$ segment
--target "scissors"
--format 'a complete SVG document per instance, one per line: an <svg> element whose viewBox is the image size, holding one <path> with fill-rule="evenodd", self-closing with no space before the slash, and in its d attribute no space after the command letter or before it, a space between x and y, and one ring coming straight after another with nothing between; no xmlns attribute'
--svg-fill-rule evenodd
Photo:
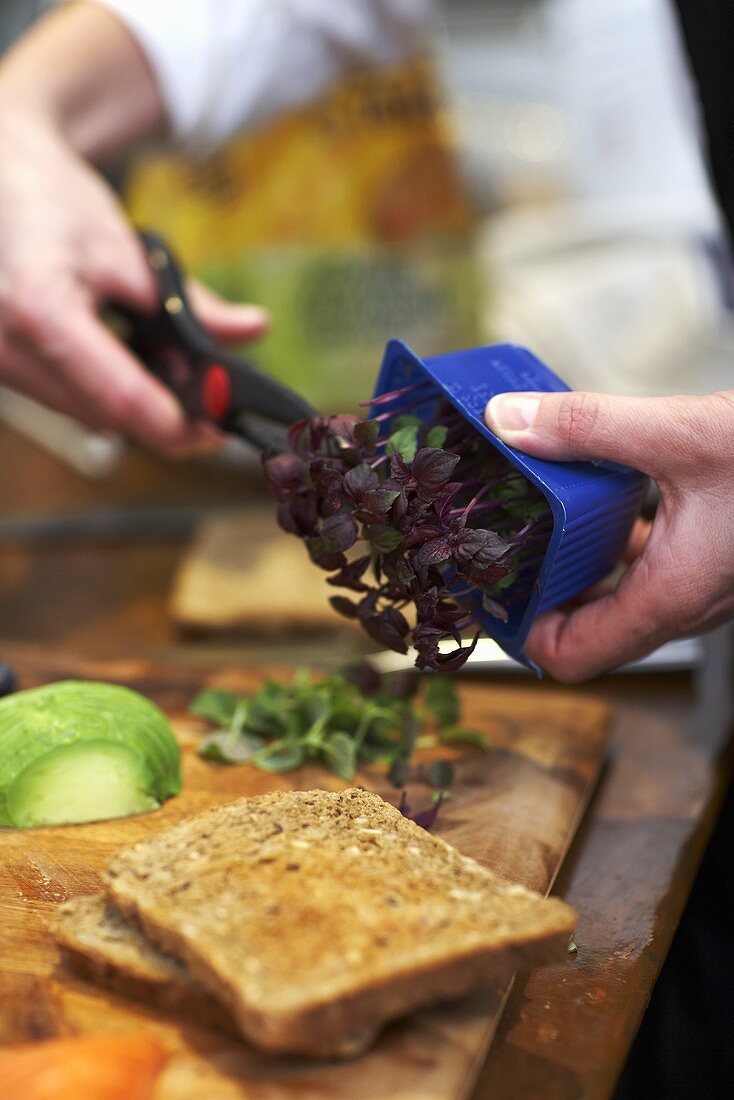
<svg viewBox="0 0 734 1100"><path fill-rule="evenodd" d="M258 450L277 453L288 449L287 427L299 420L313 418L317 413L304 398L260 371L244 359L220 346L201 325L190 307L179 267L166 243L154 233L142 232L140 237L157 280L160 304L157 313L146 315L118 302L110 303L109 314L114 328L148 370L173 392L190 416L211 421L224 431L241 437ZM0 697L13 692L17 686L13 670L7 663L0 661Z"/></svg>
<svg viewBox="0 0 734 1100"><path fill-rule="evenodd" d="M202 326L189 305L180 268L164 240L155 234L146 231L139 234L158 285L160 305L156 313L147 315L117 302L111 304L114 328L146 368L171 390L191 417L208 420L224 431L239 436L261 451L281 452L287 450L287 428L294 422L316 416L316 410L301 396L259 370L246 360L219 345Z"/></svg>

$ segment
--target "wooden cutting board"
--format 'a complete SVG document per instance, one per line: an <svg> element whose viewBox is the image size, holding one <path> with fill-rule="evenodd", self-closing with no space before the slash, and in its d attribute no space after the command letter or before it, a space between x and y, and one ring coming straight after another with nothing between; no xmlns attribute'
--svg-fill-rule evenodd
<svg viewBox="0 0 734 1100"><path fill-rule="evenodd" d="M238 632L253 637L281 637L339 631L353 634L358 628L331 608L328 599L339 591L327 583L326 574L312 564L301 541L281 530L277 525L273 507L264 510L250 508L225 511L202 521L178 568L171 587L169 610L173 622L199 633Z"/></svg>
<svg viewBox="0 0 734 1100"><path fill-rule="evenodd" d="M225 767L200 760L194 750L203 724L185 713L187 701L204 684L247 690L258 684L262 673L228 668L207 675L135 661L93 664L34 661L18 664L24 686L70 675L111 679L134 686L160 703L169 712L184 752L185 791L156 812L127 820L51 829L0 832L0 1040L6 1042L70 1032L90 1033L149 1030L162 1038L173 1054L156 1090L156 1100L324 1100L328 1097L343 1100L456 1100L469 1094L494 1033L510 986L490 988L473 997L421 1013L387 1028L373 1049L355 1062L334 1065L282 1060L256 1055L245 1044L189 1023L178 1022L82 982L61 966L50 926L59 903L77 894L96 891L100 872L114 850L206 807L241 796L289 786L339 788L342 782L321 769L309 768L287 776L271 776L246 766ZM605 705L577 693L549 694L531 684L517 690L470 683L461 687L465 723L486 732L493 742L491 751L456 753L457 780L435 831L501 875L545 893L550 888L583 813L603 761L610 715ZM395 801L395 792L375 773L362 773L356 781ZM415 789L413 803L428 802L428 793Z"/></svg>

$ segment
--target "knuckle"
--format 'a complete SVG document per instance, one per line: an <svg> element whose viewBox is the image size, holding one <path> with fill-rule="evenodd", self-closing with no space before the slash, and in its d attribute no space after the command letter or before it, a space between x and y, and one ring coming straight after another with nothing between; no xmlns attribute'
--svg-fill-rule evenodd
<svg viewBox="0 0 734 1100"><path fill-rule="evenodd" d="M4 328L12 335L31 336L43 322L45 312L40 305L44 295L42 287L36 287L32 281L23 280L16 282L3 293L0 303Z"/></svg>
<svg viewBox="0 0 734 1100"><path fill-rule="evenodd" d="M46 358L63 358L67 349L66 320L68 314L69 296L60 293L58 286L51 286L43 279L35 277L17 279L0 298L0 314L4 331L12 337L18 337L31 344Z"/></svg>
<svg viewBox="0 0 734 1100"><path fill-rule="evenodd" d="M145 402L139 388L133 384L127 384L119 379L109 385L103 399L105 414L109 419L111 426L123 428L138 428L143 419L145 410Z"/></svg>
<svg viewBox="0 0 734 1100"><path fill-rule="evenodd" d="M710 463L716 468L724 467L729 471L734 460L734 392L718 391L696 401L696 424L691 434L697 442L697 459Z"/></svg>
<svg viewBox="0 0 734 1100"><path fill-rule="evenodd" d="M115 270L120 262L120 255L119 250L112 241L106 238L96 239L85 247L82 268L91 276L103 275Z"/></svg>
<svg viewBox="0 0 734 1100"><path fill-rule="evenodd" d="M156 300L156 284L142 249L134 239L128 239L122 234L116 235L111 233L102 239L91 242L86 250L83 265L84 275L90 286L103 296L110 294L114 297L120 296L145 306L154 307Z"/></svg>
<svg viewBox="0 0 734 1100"><path fill-rule="evenodd" d="M583 447L594 434L599 421L600 411L600 401L596 395L584 393L573 393L567 395L560 403L557 416L557 426L560 435L570 447Z"/></svg>
<svg viewBox="0 0 734 1100"><path fill-rule="evenodd" d="M665 417L665 430L662 434L661 446L669 458L669 466L679 474L684 474L695 482L710 483L714 472L729 468L734 460L734 401L731 394L720 392L703 396L695 395L679 395L663 398Z"/></svg>
<svg viewBox="0 0 734 1100"><path fill-rule="evenodd" d="M134 246L122 233L108 232L97 232L85 244L83 266L92 275L105 275L116 272L135 261L136 257Z"/></svg>

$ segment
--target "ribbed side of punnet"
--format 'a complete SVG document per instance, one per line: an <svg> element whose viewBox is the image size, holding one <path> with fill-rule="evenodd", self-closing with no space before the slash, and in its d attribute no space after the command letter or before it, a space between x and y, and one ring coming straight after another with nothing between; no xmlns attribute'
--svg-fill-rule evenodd
<svg viewBox="0 0 734 1100"><path fill-rule="evenodd" d="M579 515L567 523L540 601L540 609L546 609L562 603L603 578L615 565L626 542L631 524L639 510L642 495L639 483L631 485L626 493L593 510Z"/></svg>

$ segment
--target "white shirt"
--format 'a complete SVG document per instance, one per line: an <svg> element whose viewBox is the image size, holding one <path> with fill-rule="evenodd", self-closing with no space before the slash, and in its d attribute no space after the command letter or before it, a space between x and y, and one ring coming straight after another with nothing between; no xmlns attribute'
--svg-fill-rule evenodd
<svg viewBox="0 0 734 1100"><path fill-rule="evenodd" d="M277 112L308 101L349 70L365 63L390 63L414 51L421 40L430 9L430 0L95 0L119 17L137 40L153 68L166 105L174 137L185 144L198 146L216 142L242 127L252 125Z"/></svg>

